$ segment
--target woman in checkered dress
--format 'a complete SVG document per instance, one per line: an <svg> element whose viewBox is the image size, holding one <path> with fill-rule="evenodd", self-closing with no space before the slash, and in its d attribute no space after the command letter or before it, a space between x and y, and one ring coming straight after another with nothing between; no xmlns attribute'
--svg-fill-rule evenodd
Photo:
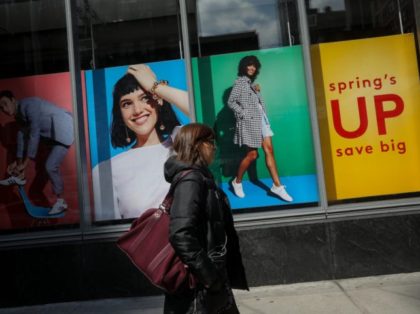
<svg viewBox="0 0 420 314"><path fill-rule="evenodd" d="M236 120L234 142L240 146L245 145L247 148L247 153L241 161L236 176L231 183L236 196L243 198L245 195L242 185L242 179L245 172L249 167L251 163L257 159L258 155L258 148L262 147L265 154L265 162L273 181L273 185L271 191L282 199L289 202L293 201L292 197L286 192L285 186L281 184L274 155L273 147L271 138L273 135L266 112L265 104L260 93L259 85L254 83L260 69L261 65L257 57L252 55L241 58L238 68L238 77L235 82L228 101L228 106L233 110Z"/></svg>

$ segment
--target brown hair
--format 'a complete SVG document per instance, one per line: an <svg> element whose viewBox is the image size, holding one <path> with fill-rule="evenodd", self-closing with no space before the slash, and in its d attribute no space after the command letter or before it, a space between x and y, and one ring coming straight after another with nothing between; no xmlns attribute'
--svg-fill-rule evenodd
<svg viewBox="0 0 420 314"><path fill-rule="evenodd" d="M192 165L197 165L208 166L203 156L203 143L214 141L215 137L214 131L208 126L203 124L197 123L191 123L182 127L179 131L175 139L173 147L174 150L177 154L177 159L187 164Z"/></svg>

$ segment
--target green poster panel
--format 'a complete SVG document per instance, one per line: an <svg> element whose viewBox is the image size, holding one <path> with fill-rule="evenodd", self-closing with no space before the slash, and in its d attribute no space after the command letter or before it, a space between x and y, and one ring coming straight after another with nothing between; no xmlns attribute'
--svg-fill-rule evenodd
<svg viewBox="0 0 420 314"><path fill-rule="evenodd" d="M227 101L237 75L239 60L248 55L255 55L261 63L260 72L254 83L260 84L261 93L266 105L267 113L274 135L272 139L275 157L281 178L308 175L315 177L316 168L313 147L307 96L306 92L302 51L300 46L287 47L225 54L193 59L194 94L197 120L214 127L217 134L218 149L216 160L212 168L215 176L222 183L227 183L235 176L238 164L244 154L244 149L234 144L233 139L235 128L235 121L233 113L227 105ZM271 178L265 163L263 150L259 148L259 156L254 168L250 170L244 179L249 179L249 174L254 171L258 179ZM316 182L313 190L317 193Z"/></svg>

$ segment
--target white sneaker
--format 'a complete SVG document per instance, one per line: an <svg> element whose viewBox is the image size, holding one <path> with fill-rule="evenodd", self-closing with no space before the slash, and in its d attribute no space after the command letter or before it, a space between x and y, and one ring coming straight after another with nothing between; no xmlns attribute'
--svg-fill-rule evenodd
<svg viewBox="0 0 420 314"><path fill-rule="evenodd" d="M284 185L277 186L273 184L272 189L271 187L271 192L277 195L278 196L282 199L288 202L292 202L293 200L293 199L287 192Z"/></svg>
<svg viewBox="0 0 420 314"><path fill-rule="evenodd" d="M245 196L243 189L242 183L237 183L236 180L236 176L231 182L235 195L240 198L244 198Z"/></svg>
<svg viewBox="0 0 420 314"><path fill-rule="evenodd" d="M15 184L20 185L24 185L26 183L26 179L22 179L18 177L14 176L10 176L10 177L3 180L0 180L0 185L7 186L9 186Z"/></svg>
<svg viewBox="0 0 420 314"><path fill-rule="evenodd" d="M49 215L53 215L61 213L66 210L68 206L66 202L62 198L58 198L56 202L53 206L51 210L48 213Z"/></svg>

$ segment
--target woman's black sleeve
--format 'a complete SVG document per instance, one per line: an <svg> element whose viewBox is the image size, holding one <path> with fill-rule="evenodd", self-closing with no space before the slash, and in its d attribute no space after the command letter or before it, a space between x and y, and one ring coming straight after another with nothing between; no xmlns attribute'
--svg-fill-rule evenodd
<svg viewBox="0 0 420 314"><path fill-rule="evenodd" d="M205 206L206 188L205 183L200 180L188 179L187 178L179 182L175 188L173 201L170 212L171 219L170 222L170 241L175 251L181 259L191 270L202 284L208 287L214 285L217 281L221 280L218 272L214 264L209 258L205 249L200 242L200 235L204 235L205 240L205 230L199 230L205 226L202 219L206 219L205 210Z"/></svg>

